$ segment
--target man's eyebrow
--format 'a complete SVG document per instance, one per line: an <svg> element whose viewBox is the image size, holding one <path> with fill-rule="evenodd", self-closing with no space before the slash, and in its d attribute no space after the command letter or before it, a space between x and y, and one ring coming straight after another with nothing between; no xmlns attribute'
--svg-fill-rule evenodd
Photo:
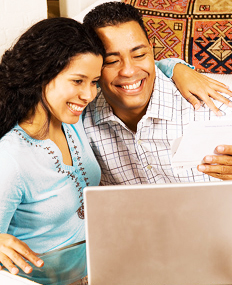
<svg viewBox="0 0 232 285"><path fill-rule="evenodd" d="M143 44L140 45L135 47L130 50L130 52L133 52L139 49L144 48L148 48L148 46Z"/></svg>
<svg viewBox="0 0 232 285"><path fill-rule="evenodd" d="M140 45L135 47L130 50L130 53L135 51L139 49L146 48L148 48L148 46L143 44ZM106 53L105 57L114 56L119 56L120 54L120 52L108 52L110 53Z"/></svg>

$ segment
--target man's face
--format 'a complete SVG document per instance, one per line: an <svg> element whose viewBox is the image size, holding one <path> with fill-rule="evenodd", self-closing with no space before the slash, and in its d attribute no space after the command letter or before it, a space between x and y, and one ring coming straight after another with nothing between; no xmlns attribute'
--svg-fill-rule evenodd
<svg viewBox="0 0 232 285"><path fill-rule="evenodd" d="M155 66L152 48L139 24L135 20L115 26L111 26L95 29L98 35L104 44L106 51L106 56L100 81L100 85L107 101L113 108L115 114L120 117L120 114L131 111L134 113L144 113L149 102L153 88L155 76Z"/></svg>

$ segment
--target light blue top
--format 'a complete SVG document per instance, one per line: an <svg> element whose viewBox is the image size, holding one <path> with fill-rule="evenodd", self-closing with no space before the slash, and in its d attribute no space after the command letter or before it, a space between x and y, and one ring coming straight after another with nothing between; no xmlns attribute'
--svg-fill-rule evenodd
<svg viewBox="0 0 232 285"><path fill-rule="evenodd" d="M62 161L62 155L58 147L50 139L42 140L34 140L17 125L0 140L0 232L13 235L26 243L35 252L42 253L80 241L85 239L83 212L83 188L87 185L98 185L100 181L100 168L89 145L80 119L76 125L69 125L63 124L63 126L73 161L73 166L65 165Z"/></svg>
<svg viewBox="0 0 232 285"><path fill-rule="evenodd" d="M186 65L192 69L194 69L194 66L191 65L185 62L185 61L178 58L166 58L168 59L163 59L159 61L155 61L155 64L167 77L172 78L173 74L173 72L174 68L177 63L181 63Z"/></svg>

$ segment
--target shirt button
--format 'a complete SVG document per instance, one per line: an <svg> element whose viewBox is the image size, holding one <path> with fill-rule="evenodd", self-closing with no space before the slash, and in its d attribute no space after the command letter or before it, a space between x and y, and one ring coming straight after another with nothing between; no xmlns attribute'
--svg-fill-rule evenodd
<svg viewBox="0 0 232 285"><path fill-rule="evenodd" d="M138 140L138 144L141 145L142 143L142 141L140 140Z"/></svg>
<svg viewBox="0 0 232 285"><path fill-rule="evenodd" d="M80 171L76 169L75 172L78 173Z"/></svg>
<svg viewBox="0 0 232 285"><path fill-rule="evenodd" d="M75 157L72 159L75 161L77 161L77 158Z"/></svg>
<svg viewBox="0 0 232 285"><path fill-rule="evenodd" d="M150 166L149 164L147 167L148 170L151 170L152 168L151 164Z"/></svg>

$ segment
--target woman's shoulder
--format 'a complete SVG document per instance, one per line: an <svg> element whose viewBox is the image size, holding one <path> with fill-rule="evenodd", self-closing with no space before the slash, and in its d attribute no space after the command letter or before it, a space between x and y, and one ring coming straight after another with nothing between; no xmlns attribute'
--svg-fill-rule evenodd
<svg viewBox="0 0 232 285"><path fill-rule="evenodd" d="M26 133L19 127L17 125L13 128L0 139L0 158L3 154L7 154L15 158L24 156L28 152L32 145L32 143L29 136L27 137Z"/></svg>
<svg viewBox="0 0 232 285"><path fill-rule="evenodd" d="M18 140L19 140L19 136L15 134L14 128L13 128L0 139L0 150L9 148L14 147L15 147Z"/></svg>

